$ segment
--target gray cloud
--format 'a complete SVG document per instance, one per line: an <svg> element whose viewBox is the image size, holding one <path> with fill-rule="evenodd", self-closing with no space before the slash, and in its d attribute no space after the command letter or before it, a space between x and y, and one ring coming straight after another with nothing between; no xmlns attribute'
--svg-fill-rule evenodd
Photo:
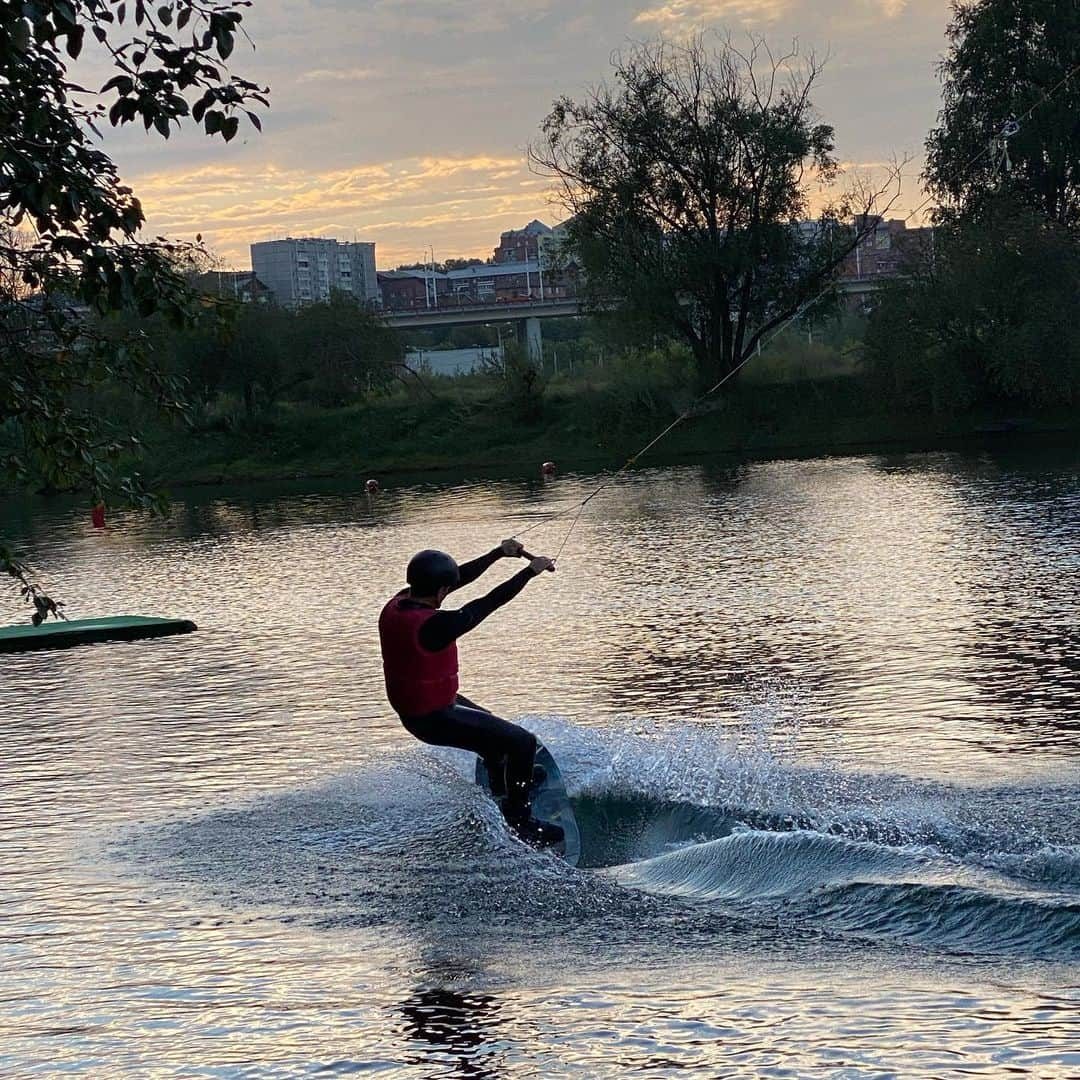
<svg viewBox="0 0 1080 1080"><path fill-rule="evenodd" d="M534 182L523 166L523 152L557 95L577 96L609 74L611 52L661 31L671 35L706 24L724 23L736 36L753 29L783 49L797 36L802 47L831 55L814 100L824 119L835 126L840 157L854 161L881 161L907 150L918 154L940 104L934 65L944 48L947 0L599 0L585 7L577 0L444 0L379 0L359 6L345 0L257 0L244 22L257 47L254 53L239 49L233 66L241 74L272 86L272 104L261 138L253 133L228 145L194 135L174 137L166 146L130 128L106 144L138 191L140 178L157 177L143 197L152 228L179 221L196 226L197 204L178 215L164 212L165 176L202 173L206 184L236 167L254 179L255 186L229 204L232 234L267 226L266 205L283 206L272 226L286 231L290 203L279 186L283 176L317 202L321 188L302 181L397 162L462 159L514 163L488 169L482 184L505 193L502 205L490 192L481 214L464 210L457 226L452 221L453 184L466 198L480 178L446 180L449 204L432 211L433 192L416 188L414 205L405 198L392 214L374 214L370 188L343 193L322 218L306 202L296 221L314 228L320 219L376 228L380 249L406 245L414 232L427 230L443 253L490 251L499 230L536 216L552 219L541 186L519 187L522 180ZM245 262L247 245L228 240L228 259ZM208 187L207 206L222 203ZM910 206L919 200L914 182Z"/></svg>

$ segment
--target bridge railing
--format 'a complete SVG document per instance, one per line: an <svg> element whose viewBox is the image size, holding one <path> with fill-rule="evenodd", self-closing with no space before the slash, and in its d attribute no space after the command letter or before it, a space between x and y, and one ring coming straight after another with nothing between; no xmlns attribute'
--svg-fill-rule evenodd
<svg viewBox="0 0 1080 1080"><path fill-rule="evenodd" d="M580 304L577 296L548 299L480 302L472 302L464 304L440 303L436 305L412 308L394 308L384 307L380 310L383 316L397 318L427 318L441 313L450 314L477 312L484 312L492 315L505 314L516 312L541 311L570 306L576 307Z"/></svg>

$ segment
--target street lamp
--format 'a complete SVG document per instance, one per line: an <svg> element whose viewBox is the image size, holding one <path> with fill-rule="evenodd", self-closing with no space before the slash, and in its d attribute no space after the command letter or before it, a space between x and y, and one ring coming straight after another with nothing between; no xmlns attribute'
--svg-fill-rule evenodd
<svg viewBox="0 0 1080 1080"><path fill-rule="evenodd" d="M425 286L425 305L429 308L438 308L437 281L433 247L429 246L423 253L424 276Z"/></svg>
<svg viewBox="0 0 1080 1080"><path fill-rule="evenodd" d="M501 328L498 324L494 324L497 333L499 361L501 365L503 361L502 340L501 335ZM486 328L493 328L493 324L484 324Z"/></svg>

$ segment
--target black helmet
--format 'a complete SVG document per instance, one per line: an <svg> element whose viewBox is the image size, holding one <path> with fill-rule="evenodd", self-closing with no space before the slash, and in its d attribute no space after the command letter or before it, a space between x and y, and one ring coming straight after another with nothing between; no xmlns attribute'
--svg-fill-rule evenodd
<svg viewBox="0 0 1080 1080"><path fill-rule="evenodd" d="M460 578L458 565L451 556L443 552L431 549L425 549L412 557L407 568L407 581L414 595L423 597L432 596L442 587L454 588L458 585Z"/></svg>

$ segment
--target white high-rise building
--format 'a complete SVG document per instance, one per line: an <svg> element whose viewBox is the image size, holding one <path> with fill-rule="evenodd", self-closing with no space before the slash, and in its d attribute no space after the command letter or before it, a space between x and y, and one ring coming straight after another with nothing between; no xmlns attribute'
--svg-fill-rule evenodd
<svg viewBox="0 0 1080 1080"><path fill-rule="evenodd" d="M253 273L271 292L275 300L283 306L296 307L328 299L332 291L339 291L353 295L362 303L372 307L379 306L380 297L375 264L375 243L341 242L334 239L307 237L257 242L250 246Z"/></svg>

